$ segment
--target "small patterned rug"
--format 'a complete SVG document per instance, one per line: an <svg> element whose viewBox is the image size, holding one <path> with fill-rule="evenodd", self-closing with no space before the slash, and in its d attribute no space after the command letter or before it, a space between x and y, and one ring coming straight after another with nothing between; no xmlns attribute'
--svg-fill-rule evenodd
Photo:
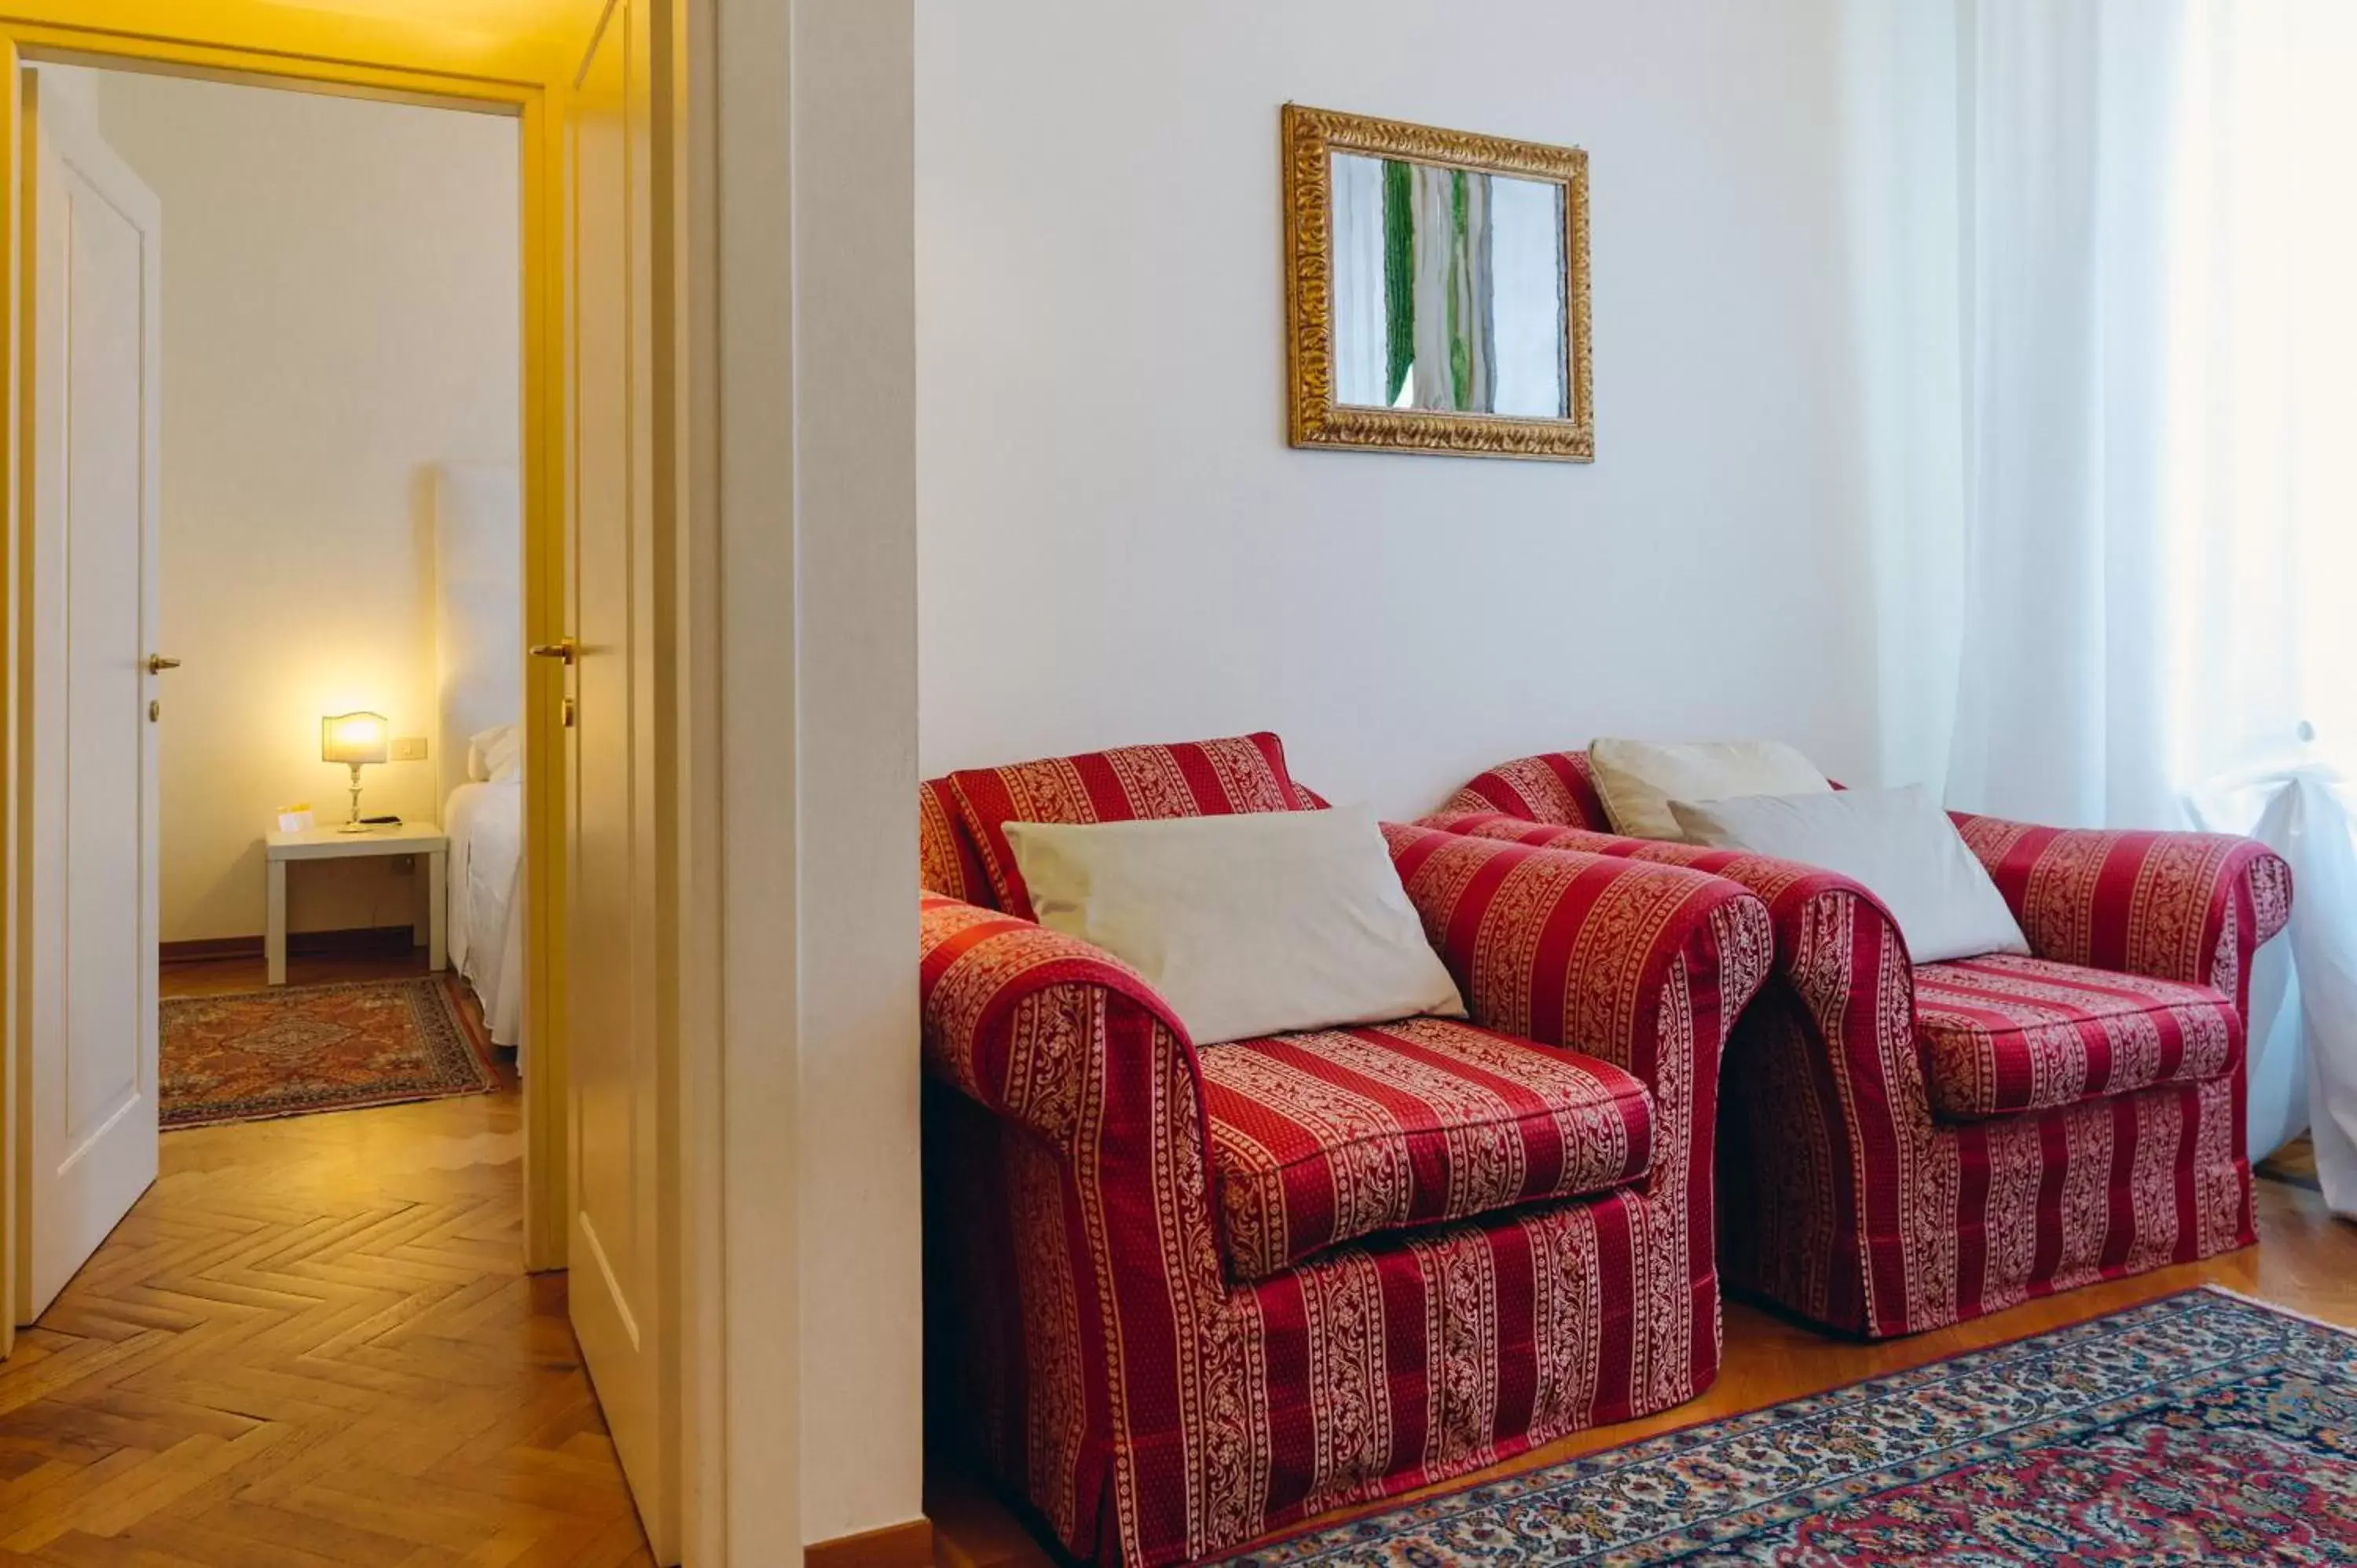
<svg viewBox="0 0 2357 1568"><path fill-rule="evenodd" d="M161 1125L170 1129L356 1108L489 1091L499 1086L484 1042L471 1026L444 975L282 988L244 993L168 998L161 1004Z"/></svg>
<svg viewBox="0 0 2357 1568"><path fill-rule="evenodd" d="M2357 1563L2357 1336L2205 1288L2048 1333L1436 1498L1289 1539L1232 1561L1240 1564L1874 1564L1928 1562L1995 1564L2218 1563Z"/></svg>

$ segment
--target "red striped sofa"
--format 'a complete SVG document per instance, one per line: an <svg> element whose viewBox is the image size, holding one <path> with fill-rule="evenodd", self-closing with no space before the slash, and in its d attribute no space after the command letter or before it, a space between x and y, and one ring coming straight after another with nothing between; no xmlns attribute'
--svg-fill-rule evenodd
<svg viewBox="0 0 2357 1568"><path fill-rule="evenodd" d="M1480 774L1426 823L1467 836L1690 866L1740 882L1768 900L1775 926L1776 975L1740 1020L1727 1050L1718 1155L1724 1193L1718 1257L1727 1283L1835 1328L1878 1338L1939 1327L2059 1290L2226 1251L2255 1240L2244 1129L2244 1050L2250 959L2288 918L2291 878L2283 860L2245 838L2183 832L2061 831L1963 814L1953 819L2018 918L2033 954L1914 966L1889 914L1851 879L1788 861L1612 835L1582 752L1527 757Z"/></svg>
<svg viewBox="0 0 2357 1568"><path fill-rule="evenodd" d="M1006 821L1089 821L1318 807L1265 735L1039 761L929 780L920 789L929 1401L935 1438L965 1452L1077 1556L1152 1565L1218 1553L1308 1514L1457 1475L1578 1429L1674 1406L1710 1383L1720 1356L1709 1163L1719 1055L1729 1024L1766 978L1772 943L1765 906L1734 883L1687 870L1396 826L1384 829L1403 883L1466 998L1469 1020L1430 1019L1197 1047L1145 980L1107 953L1036 925L1001 828Z"/></svg>

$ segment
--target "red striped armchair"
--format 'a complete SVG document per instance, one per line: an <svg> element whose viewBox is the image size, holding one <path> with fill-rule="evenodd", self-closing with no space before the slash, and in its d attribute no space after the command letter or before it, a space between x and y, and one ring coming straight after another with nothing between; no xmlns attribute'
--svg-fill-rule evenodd
<svg viewBox="0 0 2357 1568"><path fill-rule="evenodd" d="M1719 1053L1730 1022L1766 977L1771 942L1766 908L1735 883L1694 872L1392 825L1384 831L1401 879L1471 1015L1196 1047L1147 983L1108 953L1033 924L1002 824L1311 807L1273 736L1111 752L959 774L923 785L920 802L930 1390L934 1433L974 1460L1075 1555L1150 1564L1204 1557L1316 1512L1457 1475L1583 1427L1662 1410L1708 1385L1720 1356L1710 1165Z"/></svg>
<svg viewBox="0 0 2357 1568"><path fill-rule="evenodd" d="M1686 866L1738 881L1768 901L1775 931L1775 976L1738 1023L1726 1056L1719 1258L1727 1283L1832 1327L1878 1338L1936 1328L2059 1290L2209 1256L2255 1240L2243 1098L2250 959L2287 919L2292 889L2286 863L2249 839L2184 832L2061 831L1960 814L1953 819L2019 920L2032 953L1914 965L1889 915L1866 888L1836 874L1760 856L1614 836L1580 752L1526 757L1480 774L1427 823L1467 836Z"/></svg>

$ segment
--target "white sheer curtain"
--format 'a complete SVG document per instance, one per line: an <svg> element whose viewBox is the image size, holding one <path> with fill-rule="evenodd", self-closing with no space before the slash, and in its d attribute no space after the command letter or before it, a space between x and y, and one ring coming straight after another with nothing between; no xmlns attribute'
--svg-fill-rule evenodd
<svg viewBox="0 0 2357 1568"><path fill-rule="evenodd" d="M1335 155L1331 166L1333 273L1334 397L1337 403L1381 407L1388 403L1383 185L1383 165L1380 159L1354 155Z"/></svg>
<svg viewBox="0 0 2357 1568"><path fill-rule="evenodd" d="M2255 1022L2253 1154L2266 1154L2313 1113L2326 1197L2339 1212L2357 1213L2357 866L2346 775L2357 753L2357 209L2350 193L2357 124L2357 3L2348 0L1963 0L1957 66L1964 418L1962 625L1948 778L1953 805L2050 822L2259 831L2294 861L2295 927L2257 1000L2277 1011Z"/></svg>

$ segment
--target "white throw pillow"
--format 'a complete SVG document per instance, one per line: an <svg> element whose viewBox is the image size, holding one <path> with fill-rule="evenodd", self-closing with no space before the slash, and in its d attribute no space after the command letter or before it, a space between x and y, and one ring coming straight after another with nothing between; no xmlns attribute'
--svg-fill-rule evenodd
<svg viewBox="0 0 2357 1568"><path fill-rule="evenodd" d="M479 731L469 738L467 763L468 779L479 782L504 782L519 776L522 763L522 730L520 725L501 725Z"/></svg>
<svg viewBox="0 0 2357 1568"><path fill-rule="evenodd" d="M1840 872L1860 883L1880 898L1898 923L1914 963L1927 963L1996 952L2028 953L2029 944L1999 890L1944 812L1917 785L1904 788L1729 799L1709 802L1673 801L1671 810L1690 843L1779 857Z"/></svg>
<svg viewBox="0 0 2357 1568"><path fill-rule="evenodd" d="M1683 835L1668 807L1672 800L1713 800L1749 795L1789 795L1832 789L1825 777L1796 748L1775 740L1663 744L1608 737L1592 740L1587 753L1593 779L1615 833L1649 839L1677 840Z"/></svg>
<svg viewBox="0 0 2357 1568"><path fill-rule="evenodd" d="M1103 948L1136 968L1169 1003L1197 1045L1426 1015L1464 1017L1463 1000L1407 898L1374 817L1362 806L1311 811L1267 812L1090 824L1006 823L1007 837L1041 925Z"/></svg>

